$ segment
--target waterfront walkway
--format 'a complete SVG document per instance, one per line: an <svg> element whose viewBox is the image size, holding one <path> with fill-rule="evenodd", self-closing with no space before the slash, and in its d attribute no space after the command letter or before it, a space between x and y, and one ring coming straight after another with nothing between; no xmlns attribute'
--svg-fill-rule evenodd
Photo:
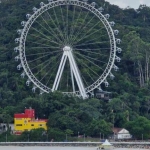
<svg viewBox="0 0 150 150"><path fill-rule="evenodd" d="M0 142L0 146L44 146L59 147L57 146L62 147L97 147L101 144L103 143L101 142ZM116 148L125 148L130 149L128 148L143 149L150 149L150 142L109 142Z"/></svg>

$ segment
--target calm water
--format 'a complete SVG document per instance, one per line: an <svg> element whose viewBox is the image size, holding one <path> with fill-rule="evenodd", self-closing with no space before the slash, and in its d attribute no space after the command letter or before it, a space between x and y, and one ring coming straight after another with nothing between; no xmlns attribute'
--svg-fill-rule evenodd
<svg viewBox="0 0 150 150"><path fill-rule="evenodd" d="M19 146L0 146L0 150L96 150L96 147L45 147L47 146L42 147L38 146L39 147L35 146L36 147L32 146L28 147L28 146L23 147ZM113 150L141 150L139 149L130 149L122 148L118 148Z"/></svg>

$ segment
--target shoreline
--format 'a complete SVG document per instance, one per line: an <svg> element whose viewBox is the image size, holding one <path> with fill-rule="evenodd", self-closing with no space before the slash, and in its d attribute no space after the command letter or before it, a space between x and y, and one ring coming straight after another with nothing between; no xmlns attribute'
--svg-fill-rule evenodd
<svg viewBox="0 0 150 150"><path fill-rule="evenodd" d="M46 146L45 147L41 146L35 146L34 148L36 148L36 150L61 150L59 149L64 150L97 150L97 147L64 147L56 146L52 147ZM33 146L32 148L32 146L0 146L0 149L7 150L11 150L9 149L14 150L33 150ZM111 150L141 150L143 149L135 148L114 148Z"/></svg>
<svg viewBox="0 0 150 150"><path fill-rule="evenodd" d="M88 148L97 147L103 143L101 142L0 142L0 147L14 146L23 147L42 147L40 146L45 147L86 147ZM116 149L124 148L129 149L150 149L150 142L110 142L114 147Z"/></svg>
<svg viewBox="0 0 150 150"><path fill-rule="evenodd" d="M33 146L0 146L0 149L7 150L11 150L9 149L14 150L28 150L26 149L30 150L34 150L33 149L36 148L36 150L43 150L43 148L46 150L61 150L59 149L64 150L71 150L69 149L74 150L97 150L97 147L67 147L53 146L52 147L46 146L45 147L41 146L36 146L33 148ZM113 150L141 150L143 149L135 148L113 148Z"/></svg>

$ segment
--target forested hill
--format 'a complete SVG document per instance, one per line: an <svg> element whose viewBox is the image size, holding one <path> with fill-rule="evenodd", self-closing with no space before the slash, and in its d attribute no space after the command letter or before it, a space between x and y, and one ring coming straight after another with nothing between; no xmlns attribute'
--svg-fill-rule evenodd
<svg viewBox="0 0 150 150"><path fill-rule="evenodd" d="M34 6L39 7L40 0L1 0L0 7L0 74L0 122L13 122L13 114L17 112L23 112L25 107L33 107L36 111L37 117L41 118L45 117L46 118L50 117L50 126L63 130L72 129L75 135L78 131L85 132L85 127L89 126L88 131L90 135L95 135L100 132L94 130L94 127L104 125L102 126L112 125L114 119L115 127L123 127L128 121L132 121L140 116L143 116L150 119L150 85L149 81L150 77L150 26L150 7L141 5L137 10L131 8L121 9L117 6L111 5L103 0L95 0L98 5L104 8L104 13L110 14L110 20L116 23L114 28L120 30L119 37L122 41L120 45L123 51L119 56L122 58L121 62L117 64L119 68L119 72L114 72L115 77L114 81L110 81L110 86L106 90L112 93L113 99L107 103L102 100L95 99L81 100L77 98L66 97L61 95L60 93L38 95L38 93L34 94L32 93L31 88L25 85L27 78L23 79L20 76L21 72L16 69L18 62L13 61L16 55L14 51L15 44L14 40L18 35L16 31L21 28L20 22L26 19L25 16L28 13L32 13L32 9ZM105 129L101 129L105 134L109 133ZM47 0L43 0L46 4Z"/></svg>

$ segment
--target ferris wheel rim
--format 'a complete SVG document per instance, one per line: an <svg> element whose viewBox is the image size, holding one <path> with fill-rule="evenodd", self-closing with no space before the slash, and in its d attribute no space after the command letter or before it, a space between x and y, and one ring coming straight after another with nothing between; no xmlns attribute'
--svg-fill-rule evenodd
<svg viewBox="0 0 150 150"><path fill-rule="evenodd" d="M98 17L105 27L107 31L110 41L110 52L109 61L107 62L107 66L104 71L100 76L99 79L89 86L85 88L86 93L93 91L96 88L105 80L110 73L113 67L116 55L116 46L115 37L112 29L109 23L102 13L97 10L97 9L93 7L89 4L81 1L75 0L67 0L69 1L63 0L58 0L50 2L37 10L29 19L26 23L23 29L21 36L19 45L20 53L20 58L22 66L24 70L30 81L32 81L36 87L40 88L43 91L47 93L49 93L51 90L52 89L46 86L37 79L33 74L28 65L28 63L26 59L25 50L25 46L26 38L30 29L30 28L34 22L40 15L48 10L57 6L64 5L74 5L85 8L86 9L91 12ZM76 91L77 93L79 92L77 91Z"/></svg>

